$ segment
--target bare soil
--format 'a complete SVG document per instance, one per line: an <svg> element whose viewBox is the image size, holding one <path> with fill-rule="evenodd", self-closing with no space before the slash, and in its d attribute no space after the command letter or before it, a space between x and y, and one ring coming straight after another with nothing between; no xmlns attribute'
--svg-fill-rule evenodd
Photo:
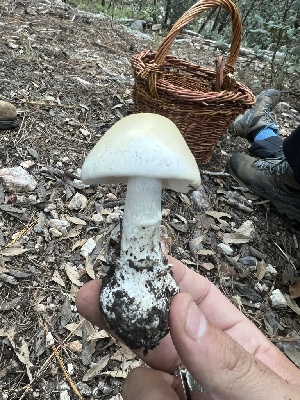
<svg viewBox="0 0 300 400"><path fill-rule="evenodd" d="M111 400L121 399L121 385L129 370L142 363L128 349L81 318L77 312L74 301L79 287L88 280L100 278L107 273L112 243L116 246L126 187L120 186L85 187L79 179L81 166L87 154L104 132L122 117L132 113L131 93L133 77L130 61L132 55L146 49L155 48L161 38L145 37L110 19L75 10L63 3L47 1L18 1L2 0L0 8L0 99L11 102L18 108L19 128L0 132L0 168L24 166L37 183L35 190L23 191L0 184L0 399L71 399L82 398ZM163 227L172 254L212 280L247 316L300 367L300 312L299 249L300 238L298 225L277 214L270 204L240 187L227 172L226 167L229 157L236 151L247 151L248 144L243 138L235 138L227 131L218 143L209 164L201 166L204 194L192 193L185 195L166 190L163 195ZM265 59L249 58L243 54L237 65L238 78L257 93L270 86L270 66ZM176 54L207 66L213 65L219 50L188 35L183 35L171 50ZM282 135L286 135L299 124L298 100L292 89L287 89L276 112ZM253 235L243 243L231 243L232 255L223 254L216 246L247 221L253 228ZM277 288L286 296L288 305L276 308L269 298ZM62 362L68 374L61 369Z"/></svg>

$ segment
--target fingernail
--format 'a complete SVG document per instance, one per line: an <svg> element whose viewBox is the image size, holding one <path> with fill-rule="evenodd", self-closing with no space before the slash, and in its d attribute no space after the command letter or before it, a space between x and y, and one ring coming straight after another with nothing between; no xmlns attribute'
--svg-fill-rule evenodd
<svg viewBox="0 0 300 400"><path fill-rule="evenodd" d="M185 329L186 334L193 340L196 341L200 339L204 334L206 332L207 326L207 321L205 317L194 302L191 302L188 307L186 316Z"/></svg>

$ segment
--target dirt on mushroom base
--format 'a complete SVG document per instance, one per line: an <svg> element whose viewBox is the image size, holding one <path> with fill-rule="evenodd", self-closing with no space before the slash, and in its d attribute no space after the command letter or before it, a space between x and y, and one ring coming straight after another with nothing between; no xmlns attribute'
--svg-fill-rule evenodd
<svg viewBox="0 0 300 400"><path fill-rule="evenodd" d="M171 302L174 296L179 292L179 288L173 278L171 268L166 261L163 268L150 260L147 261L147 267L143 268L134 265L134 261L128 260L128 266L120 265L112 265L103 280L103 284L100 295L100 308L102 313L105 317L108 324L123 342L132 349L143 349L144 355L157 346L162 338L166 336L169 331L168 320L168 316ZM147 300L146 304L142 304Z"/></svg>
<svg viewBox="0 0 300 400"><path fill-rule="evenodd" d="M131 55L154 46L152 41L139 38L114 22L76 13L65 4L40 0L26 0L15 2L1 0L1 48L0 73L1 99L13 102L19 109L19 130L0 131L0 154L1 168L18 166L24 162L34 162L28 171L38 182L38 188L31 192L12 192L0 185L0 242L2 247L0 259L0 323L1 331L0 388L3 399L19 400L26 389L25 399L63 400L76 397L45 339L51 333L61 358L82 396L89 399L119 400L122 382L129 370L141 363L129 350L79 317L73 303L79 286L90 279L102 277L106 274L112 236L118 243L117 230L126 192L123 186L102 186L96 189L79 186L77 169L81 166L86 155L100 137L113 123L131 112L132 73L129 60ZM269 204L243 190L225 171L229 156L235 151L247 151L248 142L225 134L216 147L211 162L201 167L203 184L209 201L208 213L194 203L194 196L185 196L166 190L163 196L163 225L171 241L171 254L210 279L290 357L299 362L299 309L299 291L295 277L299 270L300 240L299 227L278 215ZM249 86L256 83L256 93L270 87L270 65L262 59L241 57L237 67L239 79ZM174 53L212 67L219 51L185 36L185 42L174 45ZM233 256L220 253L217 246L225 234L231 234L247 220L252 220L256 236L246 244L231 244ZM284 93L283 102L275 109L282 133L286 136L299 122L299 113L293 111L292 93ZM278 289L294 298L292 307L276 307L268 300L272 289ZM80 204L72 201L76 194L83 200ZM258 285L268 290L258 296ZM28 356L22 363L18 356L21 352ZM29 387L28 369L34 379ZM241 259L249 260L247 265L239 263Z"/></svg>

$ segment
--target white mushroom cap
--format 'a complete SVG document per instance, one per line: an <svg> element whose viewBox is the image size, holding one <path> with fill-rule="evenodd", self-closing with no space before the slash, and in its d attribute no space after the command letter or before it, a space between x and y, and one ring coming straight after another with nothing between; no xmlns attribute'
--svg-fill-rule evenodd
<svg viewBox="0 0 300 400"><path fill-rule="evenodd" d="M180 132L174 123L168 119L160 115L149 113L141 113L128 116L120 120L105 133L88 155L82 167L81 178L84 183L89 184L126 183L129 177L137 176L162 179L162 186L180 192L187 192L191 186L197 188L201 183L199 170L195 159Z"/></svg>

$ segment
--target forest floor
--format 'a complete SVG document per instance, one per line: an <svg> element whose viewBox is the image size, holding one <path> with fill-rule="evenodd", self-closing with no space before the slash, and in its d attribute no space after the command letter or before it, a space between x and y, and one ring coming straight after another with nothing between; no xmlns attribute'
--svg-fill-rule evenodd
<svg viewBox="0 0 300 400"><path fill-rule="evenodd" d="M56 351L83 398L113 400L121 399L120 388L129 370L142 363L131 351L80 317L75 306L76 293L85 281L102 277L107 270L109 240L113 231L118 228L123 208L126 187L109 185L94 188L83 185L79 178L82 164L87 154L107 129L133 110L131 94L133 76L130 60L131 56L143 50L155 48L162 38L139 34L103 16L80 12L61 2L24 0L18 1L2 0L0 8L0 99L11 102L17 107L19 128L0 132L0 170L21 166L37 184L22 191L2 182L0 190L0 398L13 400L42 398L64 400L77 398L55 356ZM269 204L238 185L227 172L228 159L234 152L247 151L249 143L226 132L217 144L209 163L200 167L203 185L202 190L184 195L167 190L163 194L163 225L171 241L171 254L211 280L294 362L300 367L300 282L299 278L300 242L299 226L279 215ZM270 65L266 59L241 54L236 67L237 78L257 93L270 87ZM183 34L171 49L175 54L206 66L213 66L219 50L196 37ZM282 101L275 109L282 136L286 136L300 122L299 105L292 89L282 93ZM269 299L273 291L279 289L286 303L278 306ZM221 253L217 244L225 242L233 249L230 255ZM235 231L242 226L244 230L243 241Z"/></svg>

